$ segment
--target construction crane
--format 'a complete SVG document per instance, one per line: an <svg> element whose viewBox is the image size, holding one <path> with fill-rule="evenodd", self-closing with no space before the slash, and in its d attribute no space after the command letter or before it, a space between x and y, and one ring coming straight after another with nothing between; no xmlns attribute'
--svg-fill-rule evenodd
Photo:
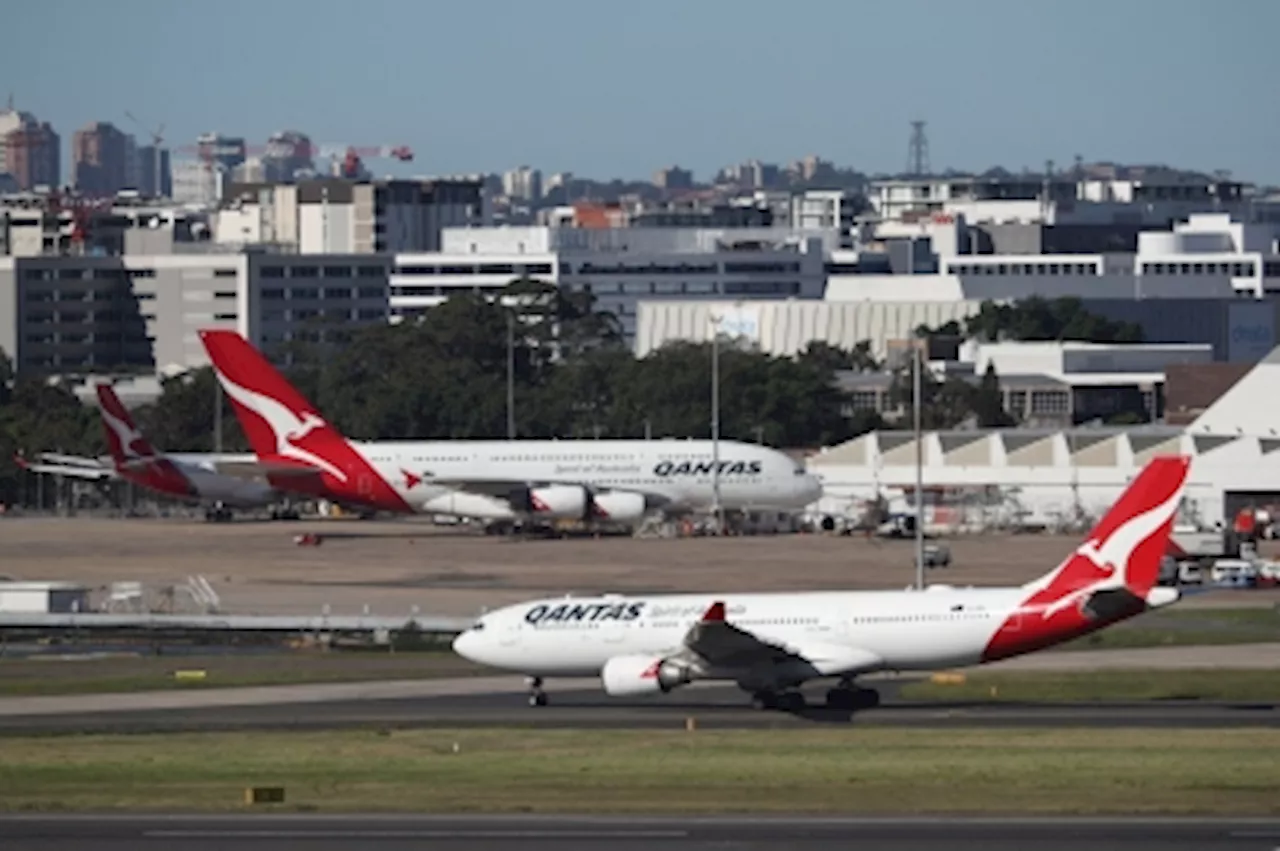
<svg viewBox="0 0 1280 851"><path fill-rule="evenodd" d="M162 123L154 130L148 131L142 124L130 111L126 110L124 114L127 118L150 136L153 150L154 172L153 194L156 199L162 197L162 166L161 146L164 140L163 133L166 126Z"/></svg>

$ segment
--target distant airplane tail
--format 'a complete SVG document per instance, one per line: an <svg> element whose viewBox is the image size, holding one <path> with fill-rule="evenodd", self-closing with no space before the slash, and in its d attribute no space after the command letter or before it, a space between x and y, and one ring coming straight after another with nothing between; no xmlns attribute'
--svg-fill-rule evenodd
<svg viewBox="0 0 1280 851"><path fill-rule="evenodd" d="M117 473L123 478L141 486L175 496L188 497L198 494L195 486L172 461L158 453L137 427L132 417L109 384L98 384L96 389L105 437Z"/></svg>

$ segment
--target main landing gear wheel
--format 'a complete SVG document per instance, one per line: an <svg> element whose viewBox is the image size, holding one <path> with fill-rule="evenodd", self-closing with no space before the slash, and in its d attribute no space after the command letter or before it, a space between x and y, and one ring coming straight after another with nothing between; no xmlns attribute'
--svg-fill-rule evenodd
<svg viewBox="0 0 1280 851"><path fill-rule="evenodd" d="M752 701L753 707L759 710L781 710L789 712L798 712L803 710L807 705L805 697L801 692L793 691L778 693L770 691L760 691L753 694Z"/></svg>
<svg viewBox="0 0 1280 851"><path fill-rule="evenodd" d="M874 708L880 704L880 697L878 691L849 685L835 688L828 691L826 697L826 703L829 708L841 710L857 710Z"/></svg>
<svg viewBox="0 0 1280 851"><path fill-rule="evenodd" d="M542 679L539 677L531 677L526 681L529 689L528 703L530 707L542 707L548 705L548 698L546 694L542 689Z"/></svg>

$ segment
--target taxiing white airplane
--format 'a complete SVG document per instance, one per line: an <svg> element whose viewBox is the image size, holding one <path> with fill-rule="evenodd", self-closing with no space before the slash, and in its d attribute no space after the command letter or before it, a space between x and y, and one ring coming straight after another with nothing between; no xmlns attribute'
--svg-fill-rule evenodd
<svg viewBox="0 0 1280 851"><path fill-rule="evenodd" d="M1157 458L1144 468L1080 546L1050 573L1021 587L957 589L938 585L924 590L893 591L655 595L548 598L499 609L485 615L453 642L453 650L470 661L530 676L530 705L545 706L544 677L600 677L605 691L612 696L657 695L699 680L728 680L750 693L757 708L801 709L806 702L798 687L809 680L834 679L839 683L825 695L829 707L849 710L878 705L878 692L855 685L855 677L872 672L927 670L989 663L1070 640L1180 598L1177 589L1156 586L1159 567L1184 490L1190 458L1173 456Z"/></svg>
<svg viewBox="0 0 1280 851"><path fill-rule="evenodd" d="M800 509L821 497L821 482L788 456L767 446L720 440L716 458L711 440L567 440L364 442L346 439L257 350L236 332L207 330L199 333L218 377L258 458L253 467L281 489L392 512L440 514L491 520L572 519L633 525L654 511L693 511L713 507L716 467L722 509Z"/></svg>
<svg viewBox="0 0 1280 851"><path fill-rule="evenodd" d="M277 502L282 495L268 484L218 471L223 463L236 470L236 456L187 453L159 454L136 426L131 416L109 384L99 384L96 389L100 414L110 454L106 459L44 453L39 456L42 462L32 463L21 457L16 458L18 464L29 471L98 481L118 479L166 496L209 506L209 519L225 519L233 508L258 508ZM247 459L240 457L241 467Z"/></svg>

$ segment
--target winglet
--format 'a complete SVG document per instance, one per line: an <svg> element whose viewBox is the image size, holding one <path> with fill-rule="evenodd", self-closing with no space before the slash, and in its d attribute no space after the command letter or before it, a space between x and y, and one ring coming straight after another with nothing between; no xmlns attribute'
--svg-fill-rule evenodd
<svg viewBox="0 0 1280 851"><path fill-rule="evenodd" d="M723 601L717 601L707 610L702 619L702 623L719 623L725 621L725 605Z"/></svg>

